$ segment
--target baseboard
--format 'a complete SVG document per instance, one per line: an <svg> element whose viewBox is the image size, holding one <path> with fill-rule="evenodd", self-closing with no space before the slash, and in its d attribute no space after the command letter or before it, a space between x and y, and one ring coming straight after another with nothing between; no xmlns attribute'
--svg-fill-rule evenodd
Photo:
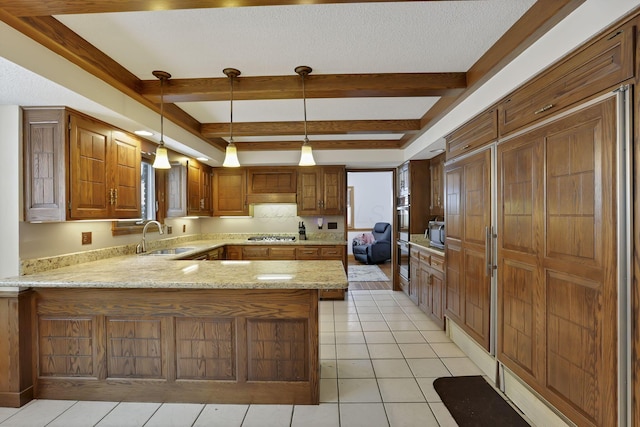
<svg viewBox="0 0 640 427"><path fill-rule="evenodd" d="M495 385L496 380L496 361L494 357L489 354L486 350L479 345L453 321L446 317L446 330L449 336L468 357L481 369L485 376L492 380Z"/></svg>
<svg viewBox="0 0 640 427"><path fill-rule="evenodd" d="M502 390L509 400L536 426L574 427L559 415L558 411L531 389L518 377L506 368L501 370L502 382ZM446 317L446 327L447 333L452 340L482 371L496 386L498 361L467 334L454 322Z"/></svg>

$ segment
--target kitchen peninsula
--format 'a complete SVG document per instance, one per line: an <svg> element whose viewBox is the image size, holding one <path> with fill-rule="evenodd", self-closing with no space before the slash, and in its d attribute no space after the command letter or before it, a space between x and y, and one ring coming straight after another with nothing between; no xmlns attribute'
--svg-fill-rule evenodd
<svg viewBox="0 0 640 427"><path fill-rule="evenodd" d="M313 261L211 261L179 258L175 256L127 255L69 266L39 273L0 280L0 346L10 350L0 355L0 406L20 406L35 398L56 399L129 401L317 404L319 400L318 290L346 288L348 282L342 262L329 260Z"/></svg>

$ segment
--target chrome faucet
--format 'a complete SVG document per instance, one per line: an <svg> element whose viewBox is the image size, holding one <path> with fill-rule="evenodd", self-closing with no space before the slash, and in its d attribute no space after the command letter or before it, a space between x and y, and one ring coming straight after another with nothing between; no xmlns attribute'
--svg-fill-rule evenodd
<svg viewBox="0 0 640 427"><path fill-rule="evenodd" d="M153 224L157 225L159 232L160 235L164 234L163 230L163 226L158 221L152 220L146 223L143 228L142 235L142 239L140 243L136 246L136 253L142 253L146 252L146 234L148 227L152 224Z"/></svg>

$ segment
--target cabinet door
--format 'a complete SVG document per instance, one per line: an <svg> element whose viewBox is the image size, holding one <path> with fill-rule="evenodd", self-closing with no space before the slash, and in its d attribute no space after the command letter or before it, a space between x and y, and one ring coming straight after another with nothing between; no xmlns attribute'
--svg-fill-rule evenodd
<svg viewBox="0 0 640 427"><path fill-rule="evenodd" d="M131 137L119 131L113 131L112 135L111 148L112 158L110 162L110 168L112 183L111 187L114 192L114 200L112 206L112 215L118 218L140 218L141 214L141 146L140 141Z"/></svg>
<svg viewBox="0 0 640 427"><path fill-rule="evenodd" d="M167 214L167 218L187 216L187 166L178 163L174 163L171 168L167 172Z"/></svg>
<svg viewBox="0 0 640 427"><path fill-rule="evenodd" d="M66 184L67 164L66 160L67 144L67 116L64 109L23 109L24 166L24 191L25 221L64 221L66 217Z"/></svg>
<svg viewBox="0 0 640 427"><path fill-rule="evenodd" d="M344 213L345 197L345 171L344 167L324 167L322 173L321 189L322 199L322 214L327 215L340 215Z"/></svg>
<svg viewBox="0 0 640 427"><path fill-rule="evenodd" d="M321 197L320 192L321 172L320 168L306 168L299 168L297 183L297 211L298 215L316 215L321 214Z"/></svg>
<svg viewBox="0 0 640 427"><path fill-rule="evenodd" d="M488 351L490 343L490 296L491 276L486 274L486 232L486 228L491 226L491 214L490 173L491 151L487 149L479 153L448 165L446 171L446 193L447 201L445 213L445 220L447 224L447 314L459 324L467 333Z"/></svg>
<svg viewBox="0 0 640 427"><path fill-rule="evenodd" d="M110 134L111 130L103 124L76 116L71 116L69 182L70 194L70 219L100 219L109 218L110 206L114 199L114 193L107 176L107 164L109 157Z"/></svg>
<svg viewBox="0 0 640 427"><path fill-rule="evenodd" d="M428 264L423 261L420 262L420 268L417 270L420 276L418 293L419 295L418 301L418 305L426 314L431 314L432 308L432 298L431 275L430 268Z"/></svg>
<svg viewBox="0 0 640 427"><path fill-rule="evenodd" d="M187 215L198 215L201 210L201 199L200 190L202 186L201 181L203 177L201 173L201 165L195 161L189 160L187 163Z"/></svg>
<svg viewBox="0 0 640 427"><path fill-rule="evenodd" d="M194 160L187 161L187 215L211 216L212 206L211 200L212 196L211 167L201 164Z"/></svg>
<svg viewBox="0 0 640 427"><path fill-rule="evenodd" d="M242 249L242 259L247 260L269 260L269 246L244 246Z"/></svg>
<svg viewBox="0 0 640 427"><path fill-rule="evenodd" d="M498 216L500 232L498 238L498 314L499 324L498 359L538 390L577 425L617 425L618 321L618 262L616 230L617 205L616 158L616 99L610 98L540 128L516 137L498 149Z"/></svg>
<svg viewBox="0 0 640 427"><path fill-rule="evenodd" d="M242 260L242 246L227 245L225 248L225 258L228 260Z"/></svg>
<svg viewBox="0 0 640 427"><path fill-rule="evenodd" d="M296 260L296 248L293 246L275 246L270 248L269 253L269 260Z"/></svg>
<svg viewBox="0 0 640 427"><path fill-rule="evenodd" d="M443 309L444 305L444 274L434 270L431 270L430 280L432 293L431 298L432 303L431 308L431 314L433 319L444 329L444 313Z"/></svg>
<svg viewBox="0 0 640 427"><path fill-rule="evenodd" d="M216 168L214 171L214 216L231 215L236 215L241 216L248 215L249 210L246 198L246 170L242 169L228 169Z"/></svg>

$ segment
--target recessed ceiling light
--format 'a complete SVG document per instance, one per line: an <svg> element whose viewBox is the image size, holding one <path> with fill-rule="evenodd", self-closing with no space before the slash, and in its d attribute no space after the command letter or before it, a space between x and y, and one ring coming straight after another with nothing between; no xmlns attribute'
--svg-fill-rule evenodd
<svg viewBox="0 0 640 427"><path fill-rule="evenodd" d="M445 149L441 148L437 148L439 149L434 149L430 150L430 152L435 153L441 153L445 151Z"/></svg>
<svg viewBox="0 0 640 427"><path fill-rule="evenodd" d="M144 130L138 130L134 131L135 134L141 136L152 136L153 134L154 133Z"/></svg>
<svg viewBox="0 0 640 427"><path fill-rule="evenodd" d="M203 161L207 161L210 160L206 157L197 157L197 160L201 161L205 162Z"/></svg>

